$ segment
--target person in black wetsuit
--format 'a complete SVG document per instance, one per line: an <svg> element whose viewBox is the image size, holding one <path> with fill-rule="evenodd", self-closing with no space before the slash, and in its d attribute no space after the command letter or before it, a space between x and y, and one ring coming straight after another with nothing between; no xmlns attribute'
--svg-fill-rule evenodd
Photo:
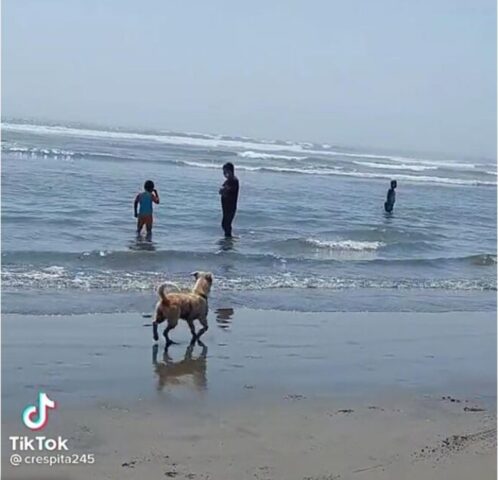
<svg viewBox="0 0 498 480"><path fill-rule="evenodd" d="M396 180L392 180L390 186L390 188L387 193L387 197L386 201L384 205L385 211L390 214L393 210L394 205L396 197L395 190L397 186L397 182Z"/></svg>
<svg viewBox="0 0 498 480"><path fill-rule="evenodd" d="M221 197L222 211L223 213L222 226L226 238L232 238L232 225L231 225L236 213L239 188L239 182L234 173L234 165L228 161L223 167L223 174L226 179L219 191Z"/></svg>

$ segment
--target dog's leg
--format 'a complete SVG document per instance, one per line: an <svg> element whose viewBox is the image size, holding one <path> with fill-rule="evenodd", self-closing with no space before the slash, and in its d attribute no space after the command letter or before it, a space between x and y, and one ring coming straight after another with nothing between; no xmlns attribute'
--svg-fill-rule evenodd
<svg viewBox="0 0 498 480"><path fill-rule="evenodd" d="M208 348L202 341L198 340L198 345L202 347L202 350L200 355L199 358L206 359L208 350Z"/></svg>
<svg viewBox="0 0 498 480"><path fill-rule="evenodd" d="M207 318L199 318L200 324L201 322L202 327L197 334L196 338L197 338L198 341L202 335L208 330L208 327Z"/></svg>
<svg viewBox="0 0 498 480"><path fill-rule="evenodd" d="M166 343L168 346L174 342L170 339L168 334L170 330L171 330L175 327L174 326L168 325L166 329L163 332L163 336L165 337Z"/></svg>
<svg viewBox="0 0 498 480"><path fill-rule="evenodd" d="M152 324L153 332L153 338L155 342L159 341L158 328L158 324L162 323L165 319L158 305L156 308L154 315L154 320Z"/></svg>
<svg viewBox="0 0 498 480"><path fill-rule="evenodd" d="M192 320L187 320L188 325L190 329L192 336L191 344L193 341L195 344L195 341L197 337L195 329L194 321Z"/></svg>
<svg viewBox="0 0 498 480"><path fill-rule="evenodd" d="M172 359L169 355L168 351L170 344L167 343L165 346L163 353L163 362L166 364L172 363Z"/></svg>
<svg viewBox="0 0 498 480"><path fill-rule="evenodd" d="M176 318L174 319L168 319L168 325L164 331L163 334L166 340L167 345L174 343L169 337L168 332L169 334L169 331L175 328L178 322L178 319Z"/></svg>
<svg viewBox="0 0 498 480"><path fill-rule="evenodd" d="M158 330L158 325L157 321L155 321L152 323L153 331L153 338L156 343L159 339Z"/></svg>
<svg viewBox="0 0 498 480"><path fill-rule="evenodd" d="M154 344L152 348L152 361L153 365L157 365L158 361L157 363L158 349L158 345L156 344Z"/></svg>
<svg viewBox="0 0 498 480"><path fill-rule="evenodd" d="M184 357L184 361L188 361L192 360L192 355L195 344L195 341L194 341L190 343L186 350Z"/></svg>

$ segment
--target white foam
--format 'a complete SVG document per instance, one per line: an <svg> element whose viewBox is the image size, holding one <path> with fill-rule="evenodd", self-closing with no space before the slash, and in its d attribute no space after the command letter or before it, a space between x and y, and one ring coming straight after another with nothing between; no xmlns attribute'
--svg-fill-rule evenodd
<svg viewBox="0 0 498 480"><path fill-rule="evenodd" d="M312 143L302 143L288 142L278 144L273 141L264 141L252 140L248 141L228 139L213 135L206 135L202 138L185 136L180 136L173 134L157 134L126 132L114 130L102 130L84 129L69 127L10 123L2 123L2 130L47 135L57 135L112 139L149 141L172 145L213 149L222 148L245 151L271 152L290 152L306 156L312 155L381 160L400 163L404 165L409 164L422 165L460 170L472 170L480 166L475 164L448 160L435 160L415 158L403 156L386 155L364 152L348 152L333 150L314 150ZM422 177L412 177L405 180L422 181L428 181L435 183L470 185L485 184L496 184L469 180L447 179L436 178L427 180ZM331 175L338 174L336 170L327 173ZM350 176L363 176L350 174Z"/></svg>
<svg viewBox="0 0 498 480"><path fill-rule="evenodd" d="M28 152L31 150L27 147L6 147L8 148L2 146L2 150L13 152L18 152L23 153Z"/></svg>
<svg viewBox="0 0 498 480"><path fill-rule="evenodd" d="M403 159L407 162L417 163L419 164L440 167L448 169L467 170L471 170L476 169L478 165L470 163L463 163L455 161L443 161L435 160L413 159Z"/></svg>
<svg viewBox="0 0 498 480"><path fill-rule="evenodd" d="M385 179L389 180L393 177L391 174L351 171L335 169L303 168L280 167L274 166L252 166L241 164L236 166L238 170L254 172L265 171L280 173L313 175L330 176L341 176L361 178ZM426 183L446 185L491 186L496 186L498 182L468 179L461 179L430 176L422 176L402 174L396 174L396 179L414 183ZM185 161L181 163L187 165L202 168L220 168L219 164L212 163L194 162Z"/></svg>
<svg viewBox="0 0 498 480"><path fill-rule="evenodd" d="M170 135L163 135L139 133L117 131L82 129L69 127L22 124L2 123L2 130L7 131L12 131L46 135L60 135L112 139L154 141L166 144L181 146L212 148L217 148L222 147L234 149L272 151L287 151L306 152L300 145L294 144L287 146L258 142L248 142L237 140L220 139L210 138L199 138Z"/></svg>
<svg viewBox="0 0 498 480"><path fill-rule="evenodd" d="M303 143L285 142L285 144L277 144L271 140L266 142L254 140L248 141L224 139L214 135L210 136L206 135L202 138L175 135L171 134L153 134L126 132L121 131L84 129L69 127L26 124L7 123L2 123L2 130L49 135L59 135L114 139L151 141L180 146L215 148L223 147L233 149L275 152L290 152L308 155L338 156L343 157L370 159L377 159L407 163L416 163L460 169L474 168L475 164L470 164L448 161L438 161L421 159L402 156L382 155L367 152L363 153L328 150L312 150L312 143Z"/></svg>
<svg viewBox="0 0 498 480"><path fill-rule="evenodd" d="M396 174L396 180L404 180L408 182L423 183L429 183L447 185L459 185L480 186L478 185L497 186L496 182L478 180L476 179L461 179L432 176L421 176L401 174ZM362 172L357 172L336 171L328 174L349 176L365 178L374 178L391 179L391 175Z"/></svg>
<svg viewBox="0 0 498 480"><path fill-rule="evenodd" d="M305 242L315 247L336 250L359 251L369 251L376 250L386 245L382 242L376 241L355 241L351 240L333 241L317 240L319 239L308 238Z"/></svg>
<svg viewBox="0 0 498 480"><path fill-rule="evenodd" d="M42 269L46 272L56 274L61 274L65 271L64 267L55 265Z"/></svg>
<svg viewBox="0 0 498 480"><path fill-rule="evenodd" d="M404 164L387 164L370 162L358 161L353 161L354 164L368 167L369 168L373 168L391 170L404 170L417 171L434 170L439 167L433 166L410 165Z"/></svg>
<svg viewBox="0 0 498 480"><path fill-rule="evenodd" d="M188 166L196 167L201 168L205 168L220 169L221 165L214 163L192 162L194 161L182 161L181 163ZM247 167L242 169L249 170L252 168L250 167ZM258 168L256 166L251 169L255 170ZM242 167L237 166L238 170Z"/></svg>
<svg viewBox="0 0 498 480"><path fill-rule="evenodd" d="M259 152L247 151L237 153L238 156L243 158L258 159L271 159L294 160L303 160L309 157L303 156L295 156L276 154L272 154Z"/></svg>
<svg viewBox="0 0 498 480"><path fill-rule="evenodd" d="M97 152L85 151L77 152L65 150L54 148L49 149L45 149L34 147L10 146L2 144L1 150L8 153L13 153L28 154L34 156L41 156L48 157L46 156L57 157L64 157L64 158L80 156L86 156L107 157L111 158L115 156L111 153Z"/></svg>

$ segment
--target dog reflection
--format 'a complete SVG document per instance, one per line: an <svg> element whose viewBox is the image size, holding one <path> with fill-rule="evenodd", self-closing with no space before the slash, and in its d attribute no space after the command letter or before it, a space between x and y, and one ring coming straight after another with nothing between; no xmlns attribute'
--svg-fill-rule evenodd
<svg viewBox="0 0 498 480"><path fill-rule="evenodd" d="M184 385L189 383L190 378L194 388L198 390L205 390L207 387L207 353L208 349L206 345L198 340L198 344L202 349L199 355L194 358L193 354L195 343L191 343L187 348L183 359L175 362L168 354L169 346L165 347L162 362L157 360L159 347L157 344L153 345L152 355L152 359L155 371L158 377L158 384L157 389L160 390L167 386Z"/></svg>
<svg viewBox="0 0 498 480"><path fill-rule="evenodd" d="M215 313L216 313L216 319L218 327L219 327L224 330L228 330L230 328L231 324L231 320L234 313L234 309L232 308L218 308Z"/></svg>

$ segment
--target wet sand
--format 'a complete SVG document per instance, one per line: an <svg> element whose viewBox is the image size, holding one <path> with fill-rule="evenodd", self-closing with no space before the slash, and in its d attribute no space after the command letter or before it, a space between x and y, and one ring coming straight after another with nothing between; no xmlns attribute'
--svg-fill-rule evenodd
<svg viewBox="0 0 498 480"><path fill-rule="evenodd" d="M210 330L204 337L205 345L189 346L188 328L182 323L171 336L180 343L164 351L164 343L154 346L148 319L136 314L33 317L14 315L3 316L3 425L2 478L113 479L117 478L260 479L312 480L351 479L484 479L496 477L496 327L493 313L384 314L320 313L309 314L284 312L223 309L210 315ZM23 407L33 402L40 389L59 402L43 434L69 438L71 453L95 453L95 465L9 467L9 435L32 435L19 421Z"/></svg>

